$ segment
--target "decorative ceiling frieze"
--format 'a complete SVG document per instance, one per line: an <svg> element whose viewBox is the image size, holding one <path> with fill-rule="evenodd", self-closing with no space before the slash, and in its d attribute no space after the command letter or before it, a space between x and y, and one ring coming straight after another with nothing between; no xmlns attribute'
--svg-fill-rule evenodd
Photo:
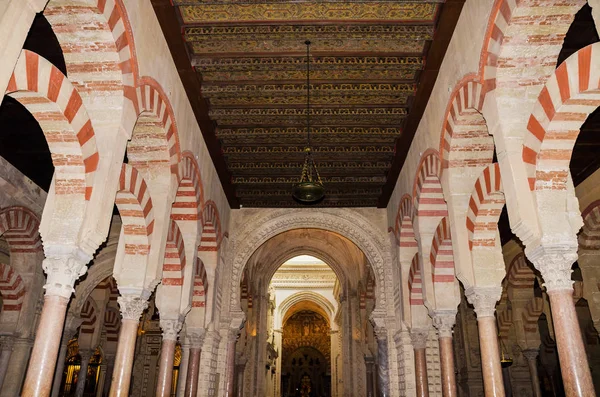
<svg viewBox="0 0 600 397"><path fill-rule="evenodd" d="M410 112L418 101L420 111L427 99L418 97L424 72L440 65L449 37L438 38L436 31L446 9L450 10L445 23L453 29L464 0L390 0L320 1L296 0L173 0L174 19L166 10L168 0L152 0L191 101L198 117L201 108L201 128L230 201L249 207L297 207L291 196L291 186L299 180L307 134L306 40L311 40L310 113L313 155L326 188L326 198L319 206L327 207L379 205L393 181L388 178L398 163L398 144L402 141L410 143L414 131L403 130L408 118L421 117ZM426 72L426 88L432 85L436 77ZM189 65L183 75L183 48ZM434 48L433 62L428 62L430 48Z"/></svg>

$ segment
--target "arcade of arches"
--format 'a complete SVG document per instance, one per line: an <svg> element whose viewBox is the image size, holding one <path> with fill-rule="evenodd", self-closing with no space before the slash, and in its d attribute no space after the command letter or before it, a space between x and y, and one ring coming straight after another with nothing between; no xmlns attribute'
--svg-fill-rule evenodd
<svg viewBox="0 0 600 397"><path fill-rule="evenodd" d="M600 0L363 0L349 1L133 0L7 0L0 3L0 87L5 93L0 110L0 397L94 396L361 397L551 396L590 397L600 393L600 71ZM303 206L291 200L291 186L301 171L307 112L310 117L315 161L325 184L326 198L315 206ZM311 41L311 106L306 110L306 38Z"/></svg>

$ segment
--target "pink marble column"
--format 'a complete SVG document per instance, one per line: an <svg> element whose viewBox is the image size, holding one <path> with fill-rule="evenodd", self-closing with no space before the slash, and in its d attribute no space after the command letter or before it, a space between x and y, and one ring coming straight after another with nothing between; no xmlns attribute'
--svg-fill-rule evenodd
<svg viewBox="0 0 600 397"><path fill-rule="evenodd" d="M200 361L201 353L201 348L191 345L190 352L188 364L188 369L186 379L186 383L184 397L196 397L197 395L199 372Z"/></svg>
<svg viewBox="0 0 600 397"><path fill-rule="evenodd" d="M233 330L229 330L227 337L228 337L227 345L226 378L226 393L225 397L233 397L234 390L235 376L235 362L236 344L239 333L238 328Z"/></svg>
<svg viewBox="0 0 600 397"><path fill-rule="evenodd" d="M44 303L33 348L22 393L22 397L48 397L51 391L54 372L58 354L69 297L57 295L49 295L47 290L44 300Z"/></svg>
<svg viewBox="0 0 600 397"><path fill-rule="evenodd" d="M117 349L111 382L111 386L109 394L110 397L125 397L129 395L129 391L134 357L135 344L137 336L137 331L141 314L147 307L147 300L138 296L120 296L118 300L122 315L121 328L119 334L118 344Z"/></svg>
<svg viewBox="0 0 600 397"><path fill-rule="evenodd" d="M7 372L13 348L13 342L14 340L12 336L2 336L0 341L1 345L0 358L0 389L1 391L5 376Z"/></svg>
<svg viewBox="0 0 600 397"><path fill-rule="evenodd" d="M80 368L77 380L75 395L75 397L82 397L84 393L86 381L87 381L87 372L90 359L92 355L92 352L88 350L79 350L79 354L81 358Z"/></svg>
<svg viewBox="0 0 600 397"><path fill-rule="evenodd" d="M160 324L163 331L163 337L161 347L161 352L159 360L159 368L157 381L156 396L159 397L170 397L171 393L172 385L173 368L175 348L178 336L181 329L182 323L177 320L161 320Z"/></svg>
<svg viewBox="0 0 600 397"><path fill-rule="evenodd" d="M588 363L577 316L573 300L573 289L551 289L547 287L547 292L549 296L559 358L565 393L567 397L577 396L578 397L586 397L593 396L595 392Z"/></svg>
<svg viewBox="0 0 600 397"><path fill-rule="evenodd" d="M441 311L435 313L433 317L433 323L438 332L440 351L440 359L442 383L442 395L445 397L457 397L457 392L454 368L454 357L452 335L452 329L456 320L456 311Z"/></svg>
<svg viewBox="0 0 600 397"><path fill-rule="evenodd" d="M537 362L537 358L539 354L539 349L529 349L523 351L523 356L527 359L531 378L533 394L534 397L542 397L540 382L538 372Z"/></svg>
<svg viewBox="0 0 600 397"><path fill-rule="evenodd" d="M497 302L501 297L502 287L476 287L465 291L466 299L473 305L477 317L482 368L485 396L488 397L501 397L505 396L504 384L500 359L500 352L498 342L498 334L495 316L495 307Z"/></svg>
<svg viewBox="0 0 600 397"><path fill-rule="evenodd" d="M428 335L428 330L413 330L411 333L411 337L414 350L415 367L416 387L417 397L429 397L427 368L426 355L426 346Z"/></svg>

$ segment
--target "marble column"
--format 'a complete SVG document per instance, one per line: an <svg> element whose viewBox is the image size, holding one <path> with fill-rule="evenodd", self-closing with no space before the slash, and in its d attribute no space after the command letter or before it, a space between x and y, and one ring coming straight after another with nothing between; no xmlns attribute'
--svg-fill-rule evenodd
<svg viewBox="0 0 600 397"><path fill-rule="evenodd" d="M156 397L170 397L172 388L174 356L178 336L182 326L182 322L179 320L161 320L160 325L163 331L162 337L161 350L159 361L159 367L157 379Z"/></svg>
<svg viewBox="0 0 600 397"><path fill-rule="evenodd" d="M452 334L452 328L454 327L456 319L456 311L449 310L447 311L436 311L433 316L433 326L437 329L440 349L440 359L442 383L442 395L445 397L457 397L457 392L454 368L454 358Z"/></svg>
<svg viewBox="0 0 600 397"><path fill-rule="evenodd" d="M68 256L62 253L60 257L49 257L44 260L42 266L47 275L45 290L44 302L22 392L20 397L46 397L50 395L64 325L68 302L74 290L73 286L75 282L86 270L86 264L91 260L91 256L76 247L61 246L58 251L63 252L69 250ZM53 245L44 246L47 255L53 252Z"/></svg>
<svg viewBox="0 0 600 397"><path fill-rule="evenodd" d="M80 350L79 354L81 358L80 367L78 375L75 393L75 397L82 397L84 393L86 381L87 381L87 372L90 359L92 355L92 351L86 350Z"/></svg>
<svg viewBox="0 0 600 397"><path fill-rule="evenodd" d="M190 346L189 341L187 336L183 336L180 332L181 350L181 357L179 369L177 384L176 397L180 397L184 396L186 384L187 384L187 375L189 367L190 351Z"/></svg>
<svg viewBox="0 0 600 397"><path fill-rule="evenodd" d="M571 266L577 259L576 251L561 250L556 247L545 247L541 246L527 253L528 257L535 265L542 275L549 299L563 383L566 397L587 397L595 395L593 383L573 298L573 290L571 276Z"/></svg>
<svg viewBox="0 0 600 397"><path fill-rule="evenodd" d="M118 297L118 301L122 315L121 327L119 334L118 343L111 383L109 397L125 397L129 395L130 384L134 358L134 353L136 342L139 320L143 312L148 307L147 299L139 296L126 295Z"/></svg>
<svg viewBox="0 0 600 397"><path fill-rule="evenodd" d="M374 362L373 357L366 357L364 358L365 362L366 370L367 397L375 397L374 374Z"/></svg>
<svg viewBox="0 0 600 397"><path fill-rule="evenodd" d="M187 329L187 337L189 341L189 356L188 361L184 396L187 397L196 397L198 390L198 384L201 353L202 345L204 341L205 332L204 329Z"/></svg>
<svg viewBox="0 0 600 397"><path fill-rule="evenodd" d="M0 391L4 382L4 379L8 369L11 355L13 350L13 346L14 338L11 336L2 336L0 339L1 348L0 355Z"/></svg>
<svg viewBox="0 0 600 397"><path fill-rule="evenodd" d="M424 329L413 329L411 332L411 338L414 351L416 387L417 397L429 397L427 368L426 355L426 347L428 336L428 330Z"/></svg>
<svg viewBox="0 0 600 397"><path fill-rule="evenodd" d="M111 385L114 366L115 358L115 354L105 354L103 360L106 364L106 375L103 384L101 388L102 392L101 396L107 396L109 392Z"/></svg>
<svg viewBox="0 0 600 397"><path fill-rule="evenodd" d="M542 397L540 382L538 373L537 358L539 354L539 349L527 349L522 352L524 357L527 359L529 369L532 383L533 397Z"/></svg>
<svg viewBox="0 0 600 397"><path fill-rule="evenodd" d="M502 371L500 360L500 353L498 341L498 332L496 324L495 311L496 302L501 298L502 287L495 288L491 287L489 288L471 288L464 292L469 303L473 304L477 318L481 356L482 372L486 397L503 397L505 393Z"/></svg>
<svg viewBox="0 0 600 397"><path fill-rule="evenodd" d="M237 339L239 335L239 329L229 329L227 337L228 338L227 345L226 375L226 392L225 397L233 397L234 388L235 380L235 355Z"/></svg>
<svg viewBox="0 0 600 397"><path fill-rule="evenodd" d="M244 377L245 367L246 363L245 362L236 364L236 382L234 390L235 397L243 397L244 395L243 391L244 387L243 381Z"/></svg>
<svg viewBox="0 0 600 397"><path fill-rule="evenodd" d="M107 365L105 360L103 360L99 366L98 369L99 369L99 373L97 379L96 393L96 397L102 397L103 393L103 390L105 382L107 369Z"/></svg>
<svg viewBox="0 0 600 397"><path fill-rule="evenodd" d="M10 359L10 364L7 370L0 395L2 397L7 396L12 397L21 395L21 388L30 356L33 341L27 338L16 338L13 343L13 350Z"/></svg>
<svg viewBox="0 0 600 397"><path fill-rule="evenodd" d="M375 327L375 335L377 340L378 354L378 395L381 397L389 397L389 375L388 342L388 334L387 329L380 327Z"/></svg>

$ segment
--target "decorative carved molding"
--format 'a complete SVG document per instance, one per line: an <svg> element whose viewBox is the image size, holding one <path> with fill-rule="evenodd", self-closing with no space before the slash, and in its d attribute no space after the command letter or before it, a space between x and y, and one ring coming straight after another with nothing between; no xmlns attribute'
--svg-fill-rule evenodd
<svg viewBox="0 0 600 397"><path fill-rule="evenodd" d="M410 336L414 349L425 349L426 347L429 334L429 331L426 329L414 329L410 331Z"/></svg>
<svg viewBox="0 0 600 397"><path fill-rule="evenodd" d="M248 221L232 238L232 257L228 258L232 263L232 274L230 288L230 309L232 313L240 312L239 303L239 287L243 270L249 258L256 249L270 238L285 231L300 228L317 228L338 233L354 242L364 253L372 267L376 276L377 308L383 311L387 311L389 302L393 302L392 271L390 267L391 260L387 243L387 237L362 215L352 210L340 209L333 210L324 208L315 209L279 210L259 213Z"/></svg>
<svg viewBox="0 0 600 397"><path fill-rule="evenodd" d="M540 272L544 281L543 285L548 293L555 291L566 290L572 290L573 286L573 282L571 279L572 265L578 259L577 251L577 247L572 247L568 246L562 247L547 247L540 245L534 249L526 251L527 256Z"/></svg>
<svg viewBox="0 0 600 397"><path fill-rule="evenodd" d="M118 297L117 301L118 303L124 320L132 320L139 321L140 318L143 312L148 306L147 300L138 296L126 295Z"/></svg>
<svg viewBox="0 0 600 397"><path fill-rule="evenodd" d="M183 324L184 323L180 320L164 319L166 320L160 320L160 326L162 330L162 334L163 340L170 340L175 341L177 340Z"/></svg>
<svg viewBox="0 0 600 397"><path fill-rule="evenodd" d="M478 319L486 317L494 317L496 303L500 300L502 292L502 287L471 287L464 291L468 302L474 306L474 310Z"/></svg>
<svg viewBox="0 0 600 397"><path fill-rule="evenodd" d="M453 310L451 311L438 311L434 312L432 317L434 326L437 330L440 338L445 337L452 337L452 330L456 322L456 317L457 311Z"/></svg>
<svg viewBox="0 0 600 397"><path fill-rule="evenodd" d="M47 281L43 288L46 290L46 296L61 296L69 299L74 291L73 286L78 279L86 273L87 269L87 264L93 258L78 247L62 247L59 254L55 254L53 249L46 249L46 259L43 260L42 266L47 275Z"/></svg>
<svg viewBox="0 0 600 397"><path fill-rule="evenodd" d="M533 361L534 363L539 354L539 349L528 349L522 351L523 356L530 362Z"/></svg>

